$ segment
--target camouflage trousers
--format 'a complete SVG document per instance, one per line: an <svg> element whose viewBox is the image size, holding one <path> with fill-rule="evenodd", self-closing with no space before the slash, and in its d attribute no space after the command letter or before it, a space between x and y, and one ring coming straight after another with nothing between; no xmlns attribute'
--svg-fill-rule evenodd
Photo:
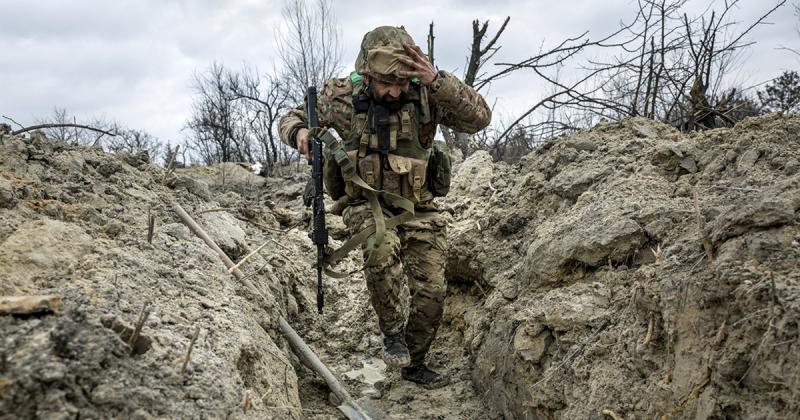
<svg viewBox="0 0 800 420"><path fill-rule="evenodd" d="M415 219L392 229L386 229L383 243L371 265L365 267L364 272L373 307L377 314L381 331L387 336L403 331L405 323L405 337L413 363L422 363L435 336L442 316L446 285L444 277L446 237L446 220L438 211L418 212ZM350 234L355 234L374 224L371 208L366 204L346 207L342 215ZM362 246L365 262L368 258L369 250L374 246L375 234ZM404 290L407 284L410 303L406 300ZM408 312L407 323L405 317Z"/></svg>

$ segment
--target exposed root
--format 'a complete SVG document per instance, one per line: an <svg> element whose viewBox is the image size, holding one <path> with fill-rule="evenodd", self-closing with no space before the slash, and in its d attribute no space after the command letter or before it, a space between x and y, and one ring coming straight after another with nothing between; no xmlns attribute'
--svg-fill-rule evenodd
<svg viewBox="0 0 800 420"><path fill-rule="evenodd" d="M724 320L722 324L721 324L715 337L714 343L714 347L720 347L725 337L726 324L727 320Z"/></svg>
<svg viewBox="0 0 800 420"><path fill-rule="evenodd" d="M243 401L243 414L247 414L249 408L251 403L251 391L247 390L245 393Z"/></svg>
<svg viewBox="0 0 800 420"><path fill-rule="evenodd" d="M182 365L181 371L181 375L185 374L185 371L191 356L192 349L199 335L200 327L198 326L195 331L191 340L185 356Z"/></svg>
<svg viewBox="0 0 800 420"><path fill-rule="evenodd" d="M131 349L131 354L135 353L135 345L134 345L137 341L141 332L143 325L146 321L149 316L150 312L149 307L149 303L145 303L141 311L133 333L131 335L128 344Z"/></svg>
<svg viewBox="0 0 800 420"><path fill-rule="evenodd" d="M685 406L690 402L697 399L704 389L710 383L711 373L711 368L706 367L703 373L693 386L689 393L684 396L679 400L678 404L666 411L660 418L660 420L667 420L684 409Z"/></svg>
<svg viewBox="0 0 800 420"><path fill-rule="evenodd" d="M654 325L654 316L651 312L649 319L647 333L645 339L643 343L644 346L649 346L651 343L653 335Z"/></svg>
<svg viewBox="0 0 800 420"><path fill-rule="evenodd" d="M614 420L623 420L623 418L617 414L612 410L608 408L606 408L601 411L603 415L611 418Z"/></svg>

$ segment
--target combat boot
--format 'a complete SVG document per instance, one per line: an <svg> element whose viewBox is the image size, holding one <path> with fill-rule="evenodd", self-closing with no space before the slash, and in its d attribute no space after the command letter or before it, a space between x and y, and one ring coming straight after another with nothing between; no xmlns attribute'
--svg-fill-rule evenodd
<svg viewBox="0 0 800 420"><path fill-rule="evenodd" d="M450 382L449 376L435 372L427 367L423 364L419 364L406 367L404 367L401 371L402 378L409 381L414 382L426 389L435 389L443 387L449 384Z"/></svg>
<svg viewBox="0 0 800 420"><path fill-rule="evenodd" d="M395 367L404 367L410 365L410 354L405 341L405 333L402 331L396 334L384 336L384 349L383 360L388 366Z"/></svg>

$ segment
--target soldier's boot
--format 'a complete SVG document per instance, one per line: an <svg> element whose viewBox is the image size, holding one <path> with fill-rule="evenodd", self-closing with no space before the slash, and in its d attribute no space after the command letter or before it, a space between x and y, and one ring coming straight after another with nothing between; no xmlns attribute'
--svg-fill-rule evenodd
<svg viewBox="0 0 800 420"><path fill-rule="evenodd" d="M448 375L438 373L430 369L423 364L417 364L402 368L401 372L402 378L409 381L414 382L426 389L435 389L443 387L449 384L450 380Z"/></svg>
<svg viewBox="0 0 800 420"><path fill-rule="evenodd" d="M404 367L409 365L411 361L410 354L405 341L405 332L402 331L396 334L384 336L384 347L383 360L388 366L395 367Z"/></svg>

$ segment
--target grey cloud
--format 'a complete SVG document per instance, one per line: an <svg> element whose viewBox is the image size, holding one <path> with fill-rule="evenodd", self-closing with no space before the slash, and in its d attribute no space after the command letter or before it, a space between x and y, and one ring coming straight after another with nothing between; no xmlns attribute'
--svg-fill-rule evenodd
<svg viewBox="0 0 800 420"><path fill-rule="evenodd" d="M275 27L280 24L280 0L241 0L220 2L212 0L123 0L115 1L83 0L79 2L5 0L0 18L0 85L0 111L30 122L34 116L48 115L57 104L79 115L104 115L147 130L163 138L178 139L191 101L191 83L194 72L204 70L215 60L237 68L244 62L266 71L276 59ZM513 62L534 54L543 43L547 47L589 29L592 35L600 36L615 29L621 19L631 19L635 2L627 0L601 2L586 0L553 2L537 1L433 0L422 3L415 2L335 0L334 5L342 30L343 72L350 72L364 32L382 24L405 25L419 45L424 45L430 21L435 21L437 65L462 74L471 40L472 19L489 20L492 34L507 15L512 20L500 43L503 47L494 59ZM760 42L744 62L742 74L752 74L756 82L777 74L781 68L797 67L798 59L773 49L781 45L796 46L800 38L795 31L796 19L788 9L772 18L774 25L757 28L752 37ZM513 115L536 101L541 89L535 78L523 72L492 85L488 100L497 100L498 114ZM738 20L752 20L767 8L763 2L747 1L736 11ZM707 3L699 0L690 2L700 9ZM486 69L489 73L497 68L489 64Z"/></svg>

